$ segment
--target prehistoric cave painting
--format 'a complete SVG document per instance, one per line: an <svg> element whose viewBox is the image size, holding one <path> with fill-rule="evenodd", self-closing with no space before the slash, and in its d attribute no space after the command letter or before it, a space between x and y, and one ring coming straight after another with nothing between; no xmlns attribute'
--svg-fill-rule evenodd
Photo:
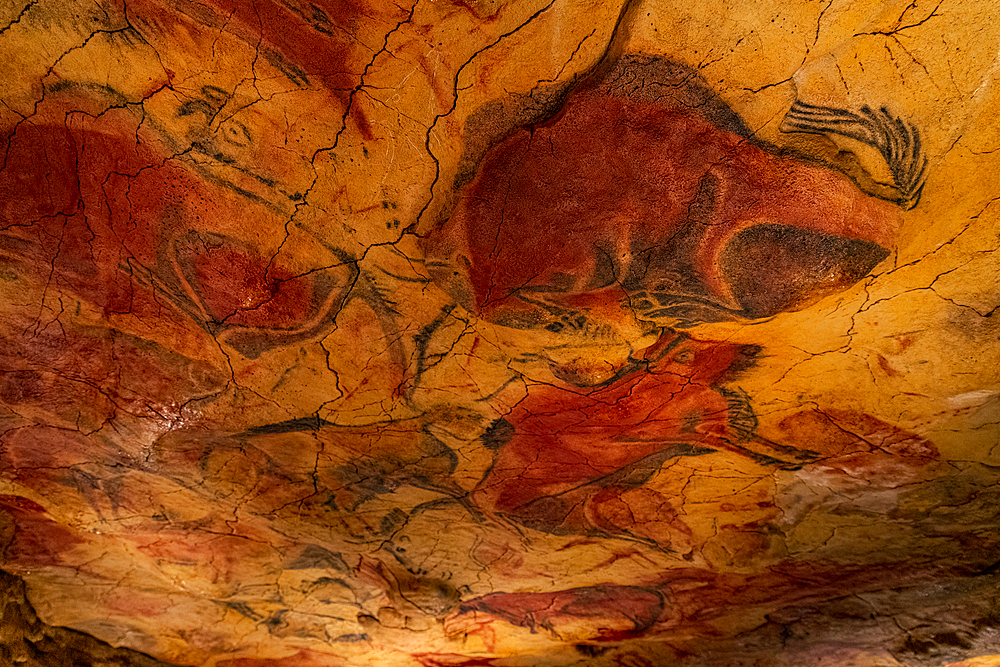
<svg viewBox="0 0 1000 667"><path fill-rule="evenodd" d="M901 487L926 478L929 467L939 460L939 452L933 443L916 434L886 423L869 415L841 409L810 409L797 412L783 419L777 424L775 437L783 441L807 442L817 450L818 459L810 468L812 472L821 472L835 477L828 484L832 487L862 483L869 489L885 489Z"/></svg>
<svg viewBox="0 0 1000 667"><path fill-rule="evenodd" d="M430 273L463 307L499 325L586 337L597 344L636 334L645 322L661 328L658 342L600 375L573 364L553 364L556 382L528 388L527 395L487 431L482 442L495 450L493 464L469 497L483 511L547 533L628 538L691 557L703 547L687 525L679 501L646 484L669 460L724 451L747 458L769 470L802 468L888 489L918 478L938 454L930 442L874 418L845 411L802 412L783 420L774 440L760 436L749 397L731 383L752 363L758 348L680 334L678 328L727 319L755 319L804 306L859 281L893 249L899 209L866 195L844 176L765 146L688 69L646 58L625 57L598 80L573 90L555 116L512 131L484 155L477 175L463 188L453 215L432 233L427 243ZM550 593L495 593L464 603L456 618L483 613L530 629L543 628L565 640L589 625L594 605L606 611L582 638L600 642L622 634L643 635L663 614L669 595L662 589L598 585ZM916 130L887 114L861 117L796 105L786 124L790 130L851 133L881 150L908 205L918 198L925 167ZM762 533L753 522L735 532ZM753 543L766 552L766 536Z"/></svg>
<svg viewBox="0 0 1000 667"><path fill-rule="evenodd" d="M429 273L458 303L487 320L513 327L580 334L598 342L616 337L635 319L664 326L687 326L724 320L762 318L803 306L854 284L890 253L899 223L899 209L864 194L845 176L774 149L755 138L739 117L711 92L692 69L646 56L623 56L607 71L572 90L555 116L513 130L486 153L473 180L464 186L451 216L431 232L426 244Z"/></svg>
<svg viewBox="0 0 1000 667"><path fill-rule="evenodd" d="M470 497L478 505L530 527L549 532L630 536L671 548L671 536L686 530L675 511L674 501L649 488L636 492L669 458L695 456L722 450L736 453L761 464L781 468L798 467L816 457L815 453L766 441L755 435L756 419L744 393L723 384L752 363L757 347L699 340L668 330L654 346L643 351L633 370L603 385L581 388L568 383L532 388L504 419L498 420L484 439L486 445L497 449L493 465Z"/></svg>
<svg viewBox="0 0 1000 667"><path fill-rule="evenodd" d="M318 495L324 506L332 511L350 514L366 501L408 485L438 493L443 498L461 502L464 493L449 477L456 467L457 454L428 431L428 418L381 423L364 427L339 427L321 420L305 419L253 428L238 437L246 443L255 443L264 450L269 443L286 443L290 437L304 439L319 449L314 481L324 491Z"/></svg>
<svg viewBox="0 0 1000 667"><path fill-rule="evenodd" d="M475 505L534 529L555 533L613 536L639 540L671 550L696 548L678 511L678 500L644 485L670 459L725 451L747 458L769 470L807 467L878 487L891 488L918 479L925 466L937 460L937 449L926 440L867 415L841 410L799 412L781 421L774 440L757 434L757 421L746 394L728 384L753 361L757 347L707 341L668 331L656 345L646 350L632 371L596 387L581 387L566 383L533 388L505 417L494 423L482 441L496 451L494 462L471 496Z"/></svg>
<svg viewBox="0 0 1000 667"><path fill-rule="evenodd" d="M918 130L911 124L890 113L884 105L877 112L865 105L856 113L840 109L813 105L797 100L786 115L782 125L782 131L840 135L858 141L879 151L889 169L899 194L898 203L908 209L918 205L925 180L928 160L923 151Z"/></svg>
<svg viewBox="0 0 1000 667"><path fill-rule="evenodd" d="M297 420L231 433L198 428L173 430L163 435L144 457L134 456L106 438L78 435L67 429L22 428L0 435L3 474L34 494L49 499L76 498L76 510L95 515L99 526L97 534L75 530L50 517L45 507L22 496L0 495L0 553L7 568L21 571L42 566L79 567L85 551L111 526L127 526L120 538L163 568L205 568L219 586L213 601L259 622L274 613L283 620L268 631L275 634L304 625L293 610L236 591L248 565L281 568L306 582L304 594L326 614L374 613L378 610L360 604L385 594L425 613L442 617L457 605L459 594L446 581L427 575L427 564L407 555L405 548L387 550L406 523L442 504L461 506L463 492L448 478L455 465L456 454L427 432L427 420L408 420L365 427L337 427L317 420ZM392 494L402 489L419 498L408 507ZM301 526L293 532L282 532L281 524ZM147 614L153 618L163 613L162 607Z"/></svg>
<svg viewBox="0 0 1000 667"><path fill-rule="evenodd" d="M566 640L617 641L643 635L657 622L670 617L668 597L663 591L653 588L609 584L551 592L500 594L486 595L464 603L455 611L457 615L479 612L496 616L508 622L533 630L547 630Z"/></svg>
<svg viewBox="0 0 1000 667"><path fill-rule="evenodd" d="M335 318L352 299L364 302L371 321L393 331L394 307L346 251L324 242L328 263L319 266L297 253L302 243L263 241L251 221L266 229L284 230L281 184L245 167L225 153L213 150L215 165L206 165L201 155L208 151L205 127L179 138L145 116L123 107L92 116L72 113L73 106L104 105L114 92L63 84L37 118L10 129L0 187L10 194L3 202L2 254L14 271L30 276L67 298L62 307L80 308L81 301L106 314L134 314L168 318L180 323L189 318L217 339L252 359L273 348L320 338L333 328ZM217 89L180 104L177 114L183 117L210 112L204 97L218 103ZM399 374L404 363L398 344L391 351ZM228 123L212 134L226 138ZM58 122L63 115L73 122Z"/></svg>
<svg viewBox="0 0 1000 667"><path fill-rule="evenodd" d="M483 442L497 450L492 466L471 496L477 506L547 532L630 536L666 547L685 530L669 499L642 485L670 458L727 450L774 469L799 467L820 457L809 439L790 434L781 444L759 437L749 397L728 383L751 362L756 349L683 335L678 329L721 320L763 318L804 306L859 281L893 249L900 209L863 193L847 177L766 145L688 68L651 57L624 56L571 91L555 114L511 131L483 155L477 174L462 188L452 216L432 231L426 243L429 273L461 305L485 319L506 326L585 338L598 345L660 327L659 341L600 375L571 364L552 364L560 383L536 387L487 432ZM916 130L898 120L856 117L829 110L808 118L801 103L793 110L794 130L868 133L862 138L879 145L903 188L916 198L924 166Z"/></svg>
<svg viewBox="0 0 1000 667"><path fill-rule="evenodd" d="M562 641L589 642L577 646L595 654L612 647L622 639L647 636L668 627L700 642L719 635L718 623L724 623L727 610L746 604L756 605L765 600L779 600L788 605L808 597L854 597L857 593L908 582L910 568L899 562L875 568L866 565L848 565L806 560L779 564L760 572L749 574L725 573L699 568L680 567L653 574L644 585L622 585L609 582L585 587L542 592L492 593L464 601L445 621L445 631L453 635L476 635L487 638L495 631L493 624L499 620L540 633L547 633ZM871 619L866 606L865 620ZM682 649L676 657L685 657ZM607 621L601 620L602 609Z"/></svg>
<svg viewBox="0 0 1000 667"><path fill-rule="evenodd" d="M254 50L260 57L295 84L303 87L314 86L327 92L345 106L354 83L350 64L366 50L352 30L358 22L388 8L374 10L363 1L337 2L322 0L248 3L229 0L195 3L185 0L143 0L129 5L129 14L142 40L156 45L190 39L188 49L201 47L203 39L208 44L224 29L227 37L234 36ZM403 9L394 7L390 11L405 17ZM365 126L364 116L360 116L358 122Z"/></svg>
<svg viewBox="0 0 1000 667"><path fill-rule="evenodd" d="M910 104L842 109L795 102L780 130L849 138L881 154L893 183L877 189L841 163L836 168L760 141L699 75L727 77L727 93L776 121L792 101L789 82L759 87L736 73L745 56L723 23L706 25L700 71L650 56L628 55L579 75L602 52L643 44L642 14L664 35L666 3L626 3L637 21L610 26L619 8L565 3L462 0L401 5L354 0L118 0L72 16L73 3L25 0L6 9L4 39L31 25L51 55L2 111L0 193L0 566L25 576L48 621L77 627L180 664L259 666L547 664L547 650L634 667L679 662L721 634L747 645L743 631L760 624L783 644L794 629L772 621L800 601L854 595L943 571L996 572L989 474L954 456L950 466L971 481L954 488L929 440L874 417L803 397L803 364L768 398L742 390L777 377L786 358L760 359L798 342L784 319L736 335L774 348L737 343L698 325L770 318L852 286L895 249L899 210L919 202L928 165ZM876 282L851 327L850 351L890 329L865 323L866 305L906 302L910 282ZM815 48L846 15L805 3L795 12ZM885 386L865 387L860 403L920 424L886 397L913 368L900 363ZM871 547L870 535L883 532L904 551L910 534L924 561ZM858 378L833 361L816 394L851 385ZM472 114L461 159L460 118L477 104L509 90L511 95ZM819 310L801 315L804 339L826 328ZM770 34L752 38L775 57L790 53ZM970 132L952 153L993 149ZM955 527L918 516L945 506ZM940 251L926 270L968 240L968 234ZM82 37L69 47L54 39L64 28ZM637 657L654 643L661 660ZM971 385L962 400L987 400ZM801 147L831 143L800 135Z"/></svg>
<svg viewBox="0 0 1000 667"><path fill-rule="evenodd" d="M705 455L721 447L785 469L801 468L806 477L824 476L824 486L844 495L901 489L926 479L929 467L940 459L936 447L926 439L872 417L845 410L801 410L780 421L774 434L783 441L808 443L814 451L804 452L750 436L727 441L739 427L728 422L723 408L711 419L698 412L694 430L639 403L659 395L662 413L669 413L671 395L644 379L635 383L625 402L632 408L619 413L614 395L584 405L591 396L543 404L532 394L512 416L519 425L504 421L494 428L490 443L499 436L506 443L489 474L473 495L497 508L497 512L531 528L556 533L625 538L676 551L702 549L685 524L675 500L641 485L670 457ZM563 641L609 642L653 633L657 625L681 626L710 635L715 631L702 627L706 606L718 610L733 601L728 596L776 599L803 594L797 583L805 573L814 588L833 590L842 596L888 580L905 581L907 568L874 571L864 568L849 573L841 566L789 559L768 568L765 574L745 580L707 568L674 569L640 587L608 583L548 592L497 592L464 601L446 621L449 632L488 635L495 620L550 634ZM750 551L766 551L766 532L758 522L722 528L738 541L738 532L750 538ZM750 441L770 445L790 463L782 463L740 446ZM725 344L701 345L702 350L726 357ZM671 373L671 363L661 361L655 373ZM623 465L623 458L646 451L653 452ZM689 387L708 380L692 372ZM775 508L775 498L767 497L756 504ZM703 385L691 397L705 392L722 388ZM608 407L607 419L589 417ZM648 416L642 423L632 410ZM709 604L705 596L715 597L718 604ZM663 441L672 436L676 445Z"/></svg>

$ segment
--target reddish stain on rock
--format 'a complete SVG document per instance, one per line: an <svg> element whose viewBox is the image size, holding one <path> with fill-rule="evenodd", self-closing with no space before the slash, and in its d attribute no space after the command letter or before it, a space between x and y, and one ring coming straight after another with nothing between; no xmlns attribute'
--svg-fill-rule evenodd
<svg viewBox="0 0 1000 667"><path fill-rule="evenodd" d="M0 512L7 514L14 526L13 538L3 551L4 562L12 566L36 567L62 565L64 561L63 553L84 541L69 529L58 523L48 516L44 508L30 499L11 495L0 495Z"/></svg>
<svg viewBox="0 0 1000 667"><path fill-rule="evenodd" d="M201 33L200 38L208 42L215 39L219 30L232 34L257 51L260 56L301 88L316 87L326 90L341 108L348 106L351 92L360 82L372 53L364 41L367 24L378 24L378 14L385 12L390 14L381 30L387 30L407 17L406 8L397 5L381 6L357 0L258 0L254 2L239 0L213 0L203 3L186 0L137 0L129 5L130 13L135 15L141 33L151 36L154 44L159 36L171 40L176 34ZM354 105L351 110L351 117L364 140L374 139L370 122L360 106Z"/></svg>
<svg viewBox="0 0 1000 667"><path fill-rule="evenodd" d="M238 0L212 0L210 4L219 15L235 21L236 29L250 44L260 40L301 70L305 76L318 78L331 88L342 89L349 86L354 75L361 73L351 71L351 55L357 44L356 32L367 8L365 4L356 0L261 1L249 3Z"/></svg>
<svg viewBox="0 0 1000 667"><path fill-rule="evenodd" d="M46 393L46 384L42 374L32 370L6 372L0 371L0 402L9 405L13 405L43 401Z"/></svg>
<svg viewBox="0 0 1000 667"><path fill-rule="evenodd" d="M567 631L586 636L582 638L600 641L614 641L639 636L649 630L665 614L667 601L663 593L655 589L607 584L542 593L499 593L482 596L462 604L457 613L484 612L516 625L534 630L545 629L558 635Z"/></svg>
<svg viewBox="0 0 1000 667"><path fill-rule="evenodd" d="M486 658L473 658L466 655L451 653L437 652L439 653L417 653L412 656L424 667L492 667L497 664L496 659Z"/></svg>
<svg viewBox="0 0 1000 667"><path fill-rule="evenodd" d="M939 460L938 450L933 443L913 433L889 424L870 415L848 410L830 408L822 410L803 410L783 419L778 425L781 439L788 441L806 442L823 457L810 467L827 471L848 481L852 480L876 488L891 488L926 480L928 466Z"/></svg>
<svg viewBox="0 0 1000 667"><path fill-rule="evenodd" d="M236 658L221 660L215 664L219 667L338 667L345 664L340 657L305 649L301 649L296 653L287 657L275 658Z"/></svg>
<svg viewBox="0 0 1000 667"><path fill-rule="evenodd" d="M127 590L115 589L108 593L104 599L105 603L110 611L125 616L140 616L148 618L156 618L167 611L173 605L173 601L167 596L143 593L133 590Z"/></svg>
<svg viewBox="0 0 1000 667"><path fill-rule="evenodd" d="M213 321L236 325L278 328L296 326L305 321L312 312L313 281L310 276L297 277L283 267L271 268L267 259L250 249L240 247L231 242L208 240L195 249L194 257L186 258L193 265L192 272L197 291Z"/></svg>

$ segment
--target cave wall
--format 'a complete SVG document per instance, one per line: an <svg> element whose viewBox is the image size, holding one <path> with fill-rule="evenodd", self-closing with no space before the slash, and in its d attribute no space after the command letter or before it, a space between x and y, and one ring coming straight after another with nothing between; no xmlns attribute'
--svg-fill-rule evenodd
<svg viewBox="0 0 1000 667"><path fill-rule="evenodd" d="M996 2L986 1L700 3L665 0L419 0L409 5L367 0L100 0L92 2L33 0L0 6L0 151L0 560L5 591L1 654L9 663L239 667L594 665L992 666L999 664L1000 452L998 162Z"/></svg>

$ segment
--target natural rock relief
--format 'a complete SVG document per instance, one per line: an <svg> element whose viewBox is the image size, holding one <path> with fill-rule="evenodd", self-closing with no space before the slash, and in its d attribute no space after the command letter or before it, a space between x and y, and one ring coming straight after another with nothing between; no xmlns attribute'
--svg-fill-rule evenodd
<svg viewBox="0 0 1000 667"><path fill-rule="evenodd" d="M0 556L2 664L251 667L606 665L626 666L1000 666L1000 380L998 167L996 2L758 2L419 0L409 6L363 0L35 1L0 6L0 47L7 74L0 86Z"/></svg>

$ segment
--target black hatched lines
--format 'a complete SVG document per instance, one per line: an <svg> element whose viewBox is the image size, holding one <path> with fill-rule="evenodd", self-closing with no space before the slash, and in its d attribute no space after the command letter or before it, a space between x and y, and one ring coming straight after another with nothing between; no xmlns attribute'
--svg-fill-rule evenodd
<svg viewBox="0 0 1000 667"><path fill-rule="evenodd" d="M858 141L878 150L887 163L895 185L901 195L899 203L908 209L913 208L919 201L925 180L928 160L923 151L919 132L913 125L890 113L884 105L876 111L866 105L861 107L858 113L796 101L784 118L781 128L785 133L794 131L822 134L836 134Z"/></svg>

